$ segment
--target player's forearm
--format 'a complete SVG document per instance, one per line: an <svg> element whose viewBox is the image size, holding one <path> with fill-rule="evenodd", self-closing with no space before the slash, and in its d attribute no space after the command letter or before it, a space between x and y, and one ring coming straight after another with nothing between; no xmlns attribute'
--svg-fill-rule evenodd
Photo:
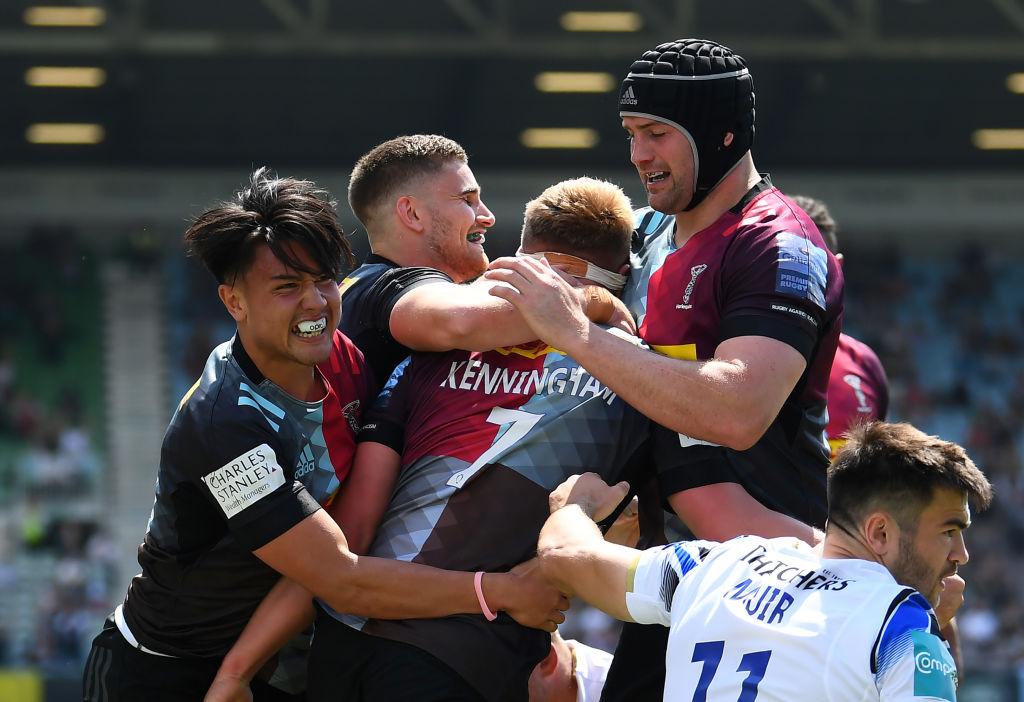
<svg viewBox="0 0 1024 702"><path fill-rule="evenodd" d="M396 619L438 617L461 613L480 613L482 609L476 595L473 573L441 570L423 565L388 559L357 556L348 549L344 534L325 511L318 510L277 538L256 550L254 554L275 570L302 585L338 612L377 618ZM545 583L526 587L518 575L494 574L484 578L484 593L491 610L505 609L522 623L532 626L549 622L557 611L558 593ZM518 582L521 587L499 587L507 579Z"/></svg>
<svg viewBox="0 0 1024 702"><path fill-rule="evenodd" d="M544 573L553 584L565 593L575 594L577 585L581 582L581 576L585 574L588 550L604 538L594 521L577 504L571 504L556 510L550 515L543 526L538 539L538 555Z"/></svg>
<svg viewBox="0 0 1024 702"><path fill-rule="evenodd" d="M538 545L538 554L543 572L556 587L567 594L574 594L620 620L631 621L625 602L626 572L636 550L607 542L594 522L578 505L570 504L552 513L541 530Z"/></svg>
<svg viewBox="0 0 1024 702"><path fill-rule="evenodd" d="M327 511L341 528L347 539L349 548L353 553L364 554L368 551L384 515L397 478L400 462L400 455L388 446L376 442L366 441L359 444L351 471Z"/></svg>
<svg viewBox="0 0 1024 702"><path fill-rule="evenodd" d="M745 369L741 364L727 361L693 361L674 358L640 347L591 323L585 336L566 342L564 350L590 373L631 405L657 423L693 438L712 442L740 450L747 448L760 437L770 420L763 420L767 413L756 411L742 391Z"/></svg>
<svg viewBox="0 0 1024 702"><path fill-rule="evenodd" d="M381 619L433 618L457 614L480 614L482 610L474 587L474 573L443 570L427 566L384 558L359 557L343 581L323 593L322 597L337 611ZM485 601L492 611L507 610L516 600L514 576L503 573L488 573L483 576L482 587Z"/></svg>
<svg viewBox="0 0 1024 702"><path fill-rule="evenodd" d="M463 285L440 283L420 286L401 297L392 311L389 322L391 333L402 344L419 351L443 351L458 349L481 351L533 341L537 337L512 305L489 294L490 283L478 282L473 284Z"/></svg>
<svg viewBox="0 0 1024 702"><path fill-rule="evenodd" d="M697 538L715 541L726 541L740 535L752 534L768 538L791 536L798 538L811 545L817 544L824 537L821 532L794 518L766 507L755 499L738 483L717 483L680 491L669 496L668 501L672 508Z"/></svg>
<svg viewBox="0 0 1024 702"><path fill-rule="evenodd" d="M445 351L455 349L482 351L536 341L537 335L513 304L488 294L493 282L480 281L470 285L446 285L424 286L403 297L395 306L390 321L391 334L402 344L419 351ZM599 286L592 285L573 289L586 315L600 323L620 321L629 315L621 301Z"/></svg>
<svg viewBox="0 0 1024 702"><path fill-rule="evenodd" d="M311 592L292 581L284 577L268 594L254 613L246 627L223 661L218 674L241 676L246 680L251 680L258 670L286 643L312 622L314 615Z"/></svg>
<svg viewBox="0 0 1024 702"><path fill-rule="evenodd" d="M392 330L397 340L413 349L421 351L445 351L455 349L483 351L530 342L536 337L515 309L509 305L490 309L454 309L429 316L421 320L417 329L406 328L397 334L393 325Z"/></svg>

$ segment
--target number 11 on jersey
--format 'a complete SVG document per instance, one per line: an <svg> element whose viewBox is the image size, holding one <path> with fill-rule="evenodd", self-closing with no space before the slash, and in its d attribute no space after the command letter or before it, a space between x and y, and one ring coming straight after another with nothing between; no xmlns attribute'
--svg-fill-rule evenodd
<svg viewBox="0 0 1024 702"><path fill-rule="evenodd" d="M692 702L707 702L707 692L723 658L725 641L696 642L691 661L703 664L697 687L692 698ZM757 696L758 686L766 671L771 655L771 651L745 652L736 671L748 673L742 684L737 702L754 702Z"/></svg>

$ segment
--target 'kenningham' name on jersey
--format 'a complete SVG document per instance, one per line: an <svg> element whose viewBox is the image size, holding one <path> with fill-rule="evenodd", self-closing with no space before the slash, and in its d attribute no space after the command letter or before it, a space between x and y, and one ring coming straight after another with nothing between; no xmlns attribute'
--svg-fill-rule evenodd
<svg viewBox="0 0 1024 702"><path fill-rule="evenodd" d="M439 387L456 390L479 391L489 395L497 393L519 395L567 394L576 397L584 398L588 395L602 398L609 406L615 399L617 395L580 367L545 367L528 371L511 369L501 366L496 366L478 359L452 361L447 376Z"/></svg>

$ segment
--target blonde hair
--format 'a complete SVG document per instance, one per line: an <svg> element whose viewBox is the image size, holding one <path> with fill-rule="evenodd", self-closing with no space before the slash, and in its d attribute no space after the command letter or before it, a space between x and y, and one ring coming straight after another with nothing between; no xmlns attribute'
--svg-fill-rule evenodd
<svg viewBox="0 0 1024 702"><path fill-rule="evenodd" d="M549 187L526 205L522 235L522 245L533 248L544 247L564 253L571 253L610 270L615 270L628 261L634 221L631 202L620 187L607 181L586 177L562 181Z"/></svg>

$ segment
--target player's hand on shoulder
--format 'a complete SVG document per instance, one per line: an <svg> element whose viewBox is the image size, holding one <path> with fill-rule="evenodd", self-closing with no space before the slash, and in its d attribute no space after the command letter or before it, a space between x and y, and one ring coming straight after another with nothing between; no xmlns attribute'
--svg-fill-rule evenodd
<svg viewBox="0 0 1024 702"><path fill-rule="evenodd" d="M624 499L629 489L629 482L623 481L611 487L596 473L588 472L583 474L571 476L549 494L549 509L553 512L568 504L576 504L595 521L599 521L612 513L617 505Z"/></svg>

